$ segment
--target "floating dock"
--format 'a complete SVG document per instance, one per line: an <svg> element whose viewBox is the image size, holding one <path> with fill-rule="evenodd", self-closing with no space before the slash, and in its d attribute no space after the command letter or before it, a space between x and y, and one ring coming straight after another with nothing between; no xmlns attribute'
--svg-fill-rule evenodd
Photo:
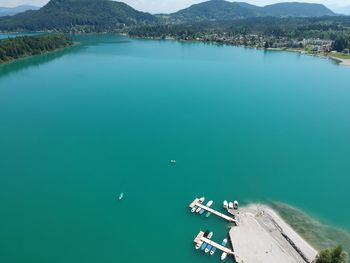
<svg viewBox="0 0 350 263"><path fill-rule="evenodd" d="M235 219L231 217L217 211L200 203L199 199L197 197L189 206L191 209L196 206L201 208L211 213L212 214L214 214L230 222L234 222L236 224L239 222Z"/></svg>
<svg viewBox="0 0 350 263"><path fill-rule="evenodd" d="M234 257L234 252L228 248L221 245L205 237L204 236L204 232L202 231L200 231L194 240L195 243L197 244L203 242L208 244L214 247L223 252L227 253L229 255L233 255Z"/></svg>

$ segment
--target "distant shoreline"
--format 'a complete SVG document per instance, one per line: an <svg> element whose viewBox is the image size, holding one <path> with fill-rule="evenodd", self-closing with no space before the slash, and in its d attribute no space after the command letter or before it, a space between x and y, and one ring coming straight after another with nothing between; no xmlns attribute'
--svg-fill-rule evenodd
<svg viewBox="0 0 350 263"><path fill-rule="evenodd" d="M283 51L299 53L301 54L308 55L320 58L330 59L336 62L341 65L345 66L350 67L350 59L344 59L338 58L331 56L331 53L327 54L321 53L315 53L309 52L305 50L300 49L284 48L262 48L251 46L246 46L236 45L225 43L219 43L214 41L210 41L194 40L196 39L189 40L179 39L172 37L160 38L162 37L143 37L131 36L125 33L121 33L120 35L121 35L136 39L155 40L168 40L182 42L187 42L192 43L190 42L199 43L208 43L220 45L225 45L229 46L238 47L248 48L261 50L272 51Z"/></svg>
<svg viewBox="0 0 350 263"><path fill-rule="evenodd" d="M305 50L300 49L284 48L265 48L267 49L251 46L246 46L236 45L225 43L219 43L214 41L190 40L178 39L174 37L168 37L164 38L158 37L143 37L131 36L124 32L115 32L110 34L115 34L124 36L135 39L154 40L168 40L182 42L207 43L221 45L225 45L229 46L238 47L248 48L261 50L272 51L281 51L294 52L321 58L330 59L334 61L343 66L350 67L350 59L344 59L332 56L331 53L327 54L321 53L315 53L309 52ZM64 49L68 47L76 46L78 43L74 41L73 45L62 48L48 52L43 53L41 54L45 54L57 51ZM0 64L1 65L7 64L17 60L34 56L30 55L13 60L5 62ZM77 35L81 35L98 34L96 35L108 34L108 32L90 33L75 34ZM22 32L4 32L0 31L0 34L19 34ZM44 31L36 31L34 32L25 32L28 33L51 33Z"/></svg>

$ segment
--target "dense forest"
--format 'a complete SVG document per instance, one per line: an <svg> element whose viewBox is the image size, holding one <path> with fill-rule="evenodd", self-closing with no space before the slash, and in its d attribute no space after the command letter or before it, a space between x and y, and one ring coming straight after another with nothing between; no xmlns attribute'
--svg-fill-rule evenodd
<svg viewBox="0 0 350 263"><path fill-rule="evenodd" d="M304 18L288 18L266 17L242 19L231 21L212 21L192 23L132 27L125 32L134 37L159 38L165 38L169 37L182 40L193 40L198 39L202 40L211 35L218 35L228 39L240 36L258 35L266 39L273 38L282 38L299 41L306 39L313 39L330 40L334 41L334 50L341 51L350 47L350 17L344 16L338 17Z"/></svg>
<svg viewBox="0 0 350 263"><path fill-rule="evenodd" d="M156 18L150 14L138 11L124 3L107 0L52 0L39 10L33 11L29 11L12 16L0 17L0 30L5 31L33 31L58 30L67 32L73 30L81 30L84 32L99 32L114 31L125 26L148 23L156 21Z"/></svg>
<svg viewBox="0 0 350 263"><path fill-rule="evenodd" d="M231 20L256 17L316 17L335 16L336 14L321 4L300 3L296 2L288 3L280 3L269 5L262 7L242 2L235 2L220 0L213 0L196 4L172 14L161 16L169 22L176 23L224 20Z"/></svg>
<svg viewBox="0 0 350 263"><path fill-rule="evenodd" d="M50 35L28 36L24 36L13 38L4 39L0 40L0 63L2 63L24 57L43 53L70 46L73 44L72 40L68 38L62 34L48 34Z"/></svg>

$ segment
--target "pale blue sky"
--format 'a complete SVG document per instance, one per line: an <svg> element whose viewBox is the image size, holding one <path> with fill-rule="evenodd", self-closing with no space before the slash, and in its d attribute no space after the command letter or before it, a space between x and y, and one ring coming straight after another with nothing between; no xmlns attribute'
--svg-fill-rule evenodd
<svg viewBox="0 0 350 263"><path fill-rule="evenodd" d="M122 0L126 3L139 10L154 13L169 12L173 12L183 8L187 7L192 4L202 2L205 0ZM4 6L11 7L23 4L29 4L39 6L41 6L48 2L48 0L0 0L0 6ZM329 7L344 6L350 6L350 0L298 0L301 2L322 3ZM259 5L264 5L279 2L284 2L287 0L248 0L244 2ZM290 0L293 1L299 1L297 0ZM245 1L241 0L239 1Z"/></svg>

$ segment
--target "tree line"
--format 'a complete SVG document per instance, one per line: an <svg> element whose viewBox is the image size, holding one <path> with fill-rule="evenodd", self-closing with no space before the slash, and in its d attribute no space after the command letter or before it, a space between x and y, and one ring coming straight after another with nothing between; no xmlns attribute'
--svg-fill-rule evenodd
<svg viewBox="0 0 350 263"><path fill-rule="evenodd" d="M330 40L334 41L333 49L340 52L350 48L350 17L331 17L309 18L287 18L265 17L231 20L233 21L210 21L193 23L171 24L162 24L150 26L141 26L129 28L127 32L130 35L136 37L163 38L169 36L180 39L193 39L207 35L214 34L224 35L228 37L233 37L239 35L245 36L254 34L266 37L285 37L289 39L299 40L308 39L317 39Z"/></svg>
<svg viewBox="0 0 350 263"><path fill-rule="evenodd" d="M73 43L71 39L62 34L47 34L49 35L27 36L21 36L13 38L4 39L0 40L0 63L2 63L24 57L34 55L40 54L52 51L73 45Z"/></svg>

